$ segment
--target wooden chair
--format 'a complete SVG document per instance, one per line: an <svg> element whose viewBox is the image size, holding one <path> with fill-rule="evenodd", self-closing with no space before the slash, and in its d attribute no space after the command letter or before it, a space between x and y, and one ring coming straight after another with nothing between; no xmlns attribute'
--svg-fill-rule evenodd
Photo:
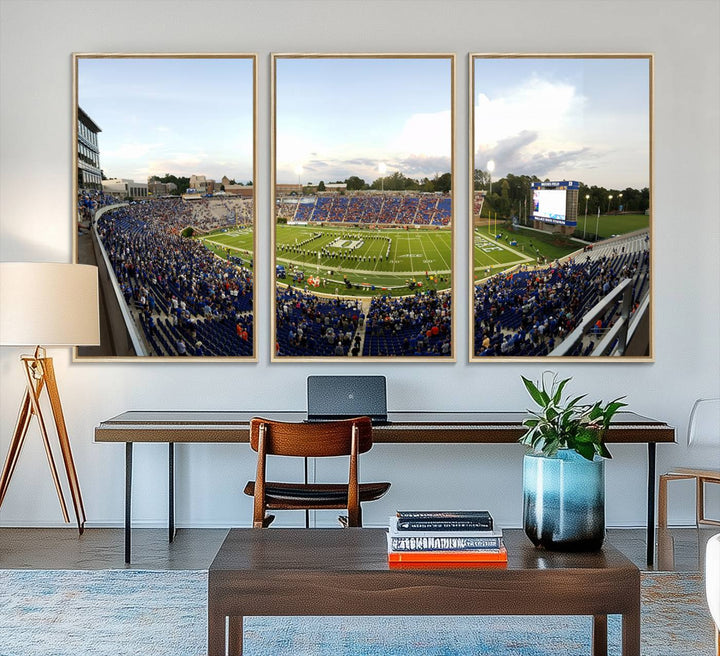
<svg viewBox="0 0 720 656"><path fill-rule="evenodd" d="M667 485L670 480L694 480L696 489L696 526L702 524L720 526L720 520L706 517L704 495L706 484L720 484L720 469L706 469L684 468L680 467L659 476L658 513L658 528L667 527ZM688 443L689 447L700 445L713 448L710 453L713 464L719 462L717 458L720 452L720 398L696 400L691 411L688 426Z"/></svg>
<svg viewBox="0 0 720 656"><path fill-rule="evenodd" d="M274 515L266 515L266 510L295 509L347 509L347 526L362 526L361 503L380 499L390 487L390 483L358 483L358 457L372 447L372 424L368 416L345 420L313 423L293 423L276 421L260 418L252 418L250 426L250 445L258 454L256 480L247 483L243 493L254 497L253 524L255 528L267 527L274 520ZM268 455L303 457L316 457L349 456L348 484L290 483L266 481L266 464Z"/></svg>

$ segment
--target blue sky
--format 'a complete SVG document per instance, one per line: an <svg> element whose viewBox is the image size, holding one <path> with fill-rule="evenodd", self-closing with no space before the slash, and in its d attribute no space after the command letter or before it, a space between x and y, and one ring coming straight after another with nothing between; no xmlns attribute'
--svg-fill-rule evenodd
<svg viewBox="0 0 720 656"><path fill-rule="evenodd" d="M474 147L475 167L486 170L489 159L495 162L494 179L509 173L535 175L541 178L578 180L587 184L619 189L649 187L649 62L647 58L489 58L475 57L474 63L475 140Z"/></svg>
<svg viewBox="0 0 720 656"><path fill-rule="evenodd" d="M449 58L320 58L316 57L290 58L277 57L276 62L276 172L278 183L312 182L344 180L351 175L358 175L369 183L380 176L379 165L383 162L389 175L396 171L413 178L431 177L451 171L451 63Z"/></svg>
<svg viewBox="0 0 720 656"><path fill-rule="evenodd" d="M100 165L107 177L118 177L143 182L151 175L170 173L181 177L196 173L218 181L225 175L243 183L253 179L253 79L252 60L247 58L79 58L78 63L78 103L103 131L99 135Z"/></svg>

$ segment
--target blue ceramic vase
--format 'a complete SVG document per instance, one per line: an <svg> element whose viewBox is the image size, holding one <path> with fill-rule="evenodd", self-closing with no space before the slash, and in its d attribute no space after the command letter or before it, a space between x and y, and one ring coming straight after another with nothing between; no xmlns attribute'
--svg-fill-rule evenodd
<svg viewBox="0 0 720 656"><path fill-rule="evenodd" d="M523 466L523 519L525 532L535 546L561 551L593 551L601 548L605 534L605 461L597 455L592 462L570 449L560 449L553 458L535 454L525 454Z"/></svg>

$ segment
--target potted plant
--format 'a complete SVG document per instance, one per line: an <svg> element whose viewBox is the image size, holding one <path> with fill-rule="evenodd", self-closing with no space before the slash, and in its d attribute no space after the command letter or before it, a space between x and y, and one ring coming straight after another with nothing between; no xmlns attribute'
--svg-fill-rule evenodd
<svg viewBox="0 0 720 656"><path fill-rule="evenodd" d="M605 534L604 492L605 470L605 459L612 458L603 440L612 418L619 409L628 405L617 399L605 404L601 401L590 404L583 403L585 395L564 400L563 392L570 378L559 380L556 374L545 372L537 384L524 377L523 383L539 410L528 410L530 416L523 421L526 431L519 441L528 447L523 464L523 520L525 532L534 544L551 550L586 551L601 549Z"/></svg>

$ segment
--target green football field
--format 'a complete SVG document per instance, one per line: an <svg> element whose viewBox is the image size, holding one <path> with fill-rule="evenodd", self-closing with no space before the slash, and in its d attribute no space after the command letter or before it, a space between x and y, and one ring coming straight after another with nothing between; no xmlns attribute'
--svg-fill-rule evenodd
<svg viewBox="0 0 720 656"><path fill-rule="evenodd" d="M585 219L584 215L578 216L577 225L574 235L582 240L584 233L595 233L596 229L600 237L606 238L616 235L624 234L649 227L650 216L643 214L620 214L618 215L588 215L587 220L587 226L585 229Z"/></svg>
<svg viewBox="0 0 720 656"><path fill-rule="evenodd" d="M584 243L575 240L583 238L584 217L578 219L578 226L571 238L556 234L544 233L520 227L513 228L508 221L474 228L474 278L479 280L518 265L534 265L564 257L582 248ZM643 229L649 227L649 217L644 215L602 215L598 217L588 217L587 231L595 232L597 220L597 230L602 239Z"/></svg>
<svg viewBox="0 0 720 656"><path fill-rule="evenodd" d="M308 288L321 293L366 296L388 289L395 295L413 293L409 286L413 282L422 289L448 289L451 285L452 249L452 231L448 229L363 229L348 227L291 226L279 224L276 231L276 263L285 267L286 275L280 282L304 286L311 277L321 283ZM518 265L534 265L541 261L550 261L567 255L582 248L582 244L566 237L512 227L505 222L476 228L473 234L474 278L478 280ZM249 227L215 232L201 238L206 246L223 257L237 256L247 263L253 259L253 232ZM649 217L644 215L602 215L588 218L587 230L595 233L595 227L603 238L649 227ZM580 217L574 236L582 240L584 217Z"/></svg>
<svg viewBox="0 0 720 656"><path fill-rule="evenodd" d="M219 231L200 237L205 246L217 254L226 257L229 255L239 257L245 261L253 260L253 230L250 228L235 228L237 229Z"/></svg>
<svg viewBox="0 0 720 656"><path fill-rule="evenodd" d="M474 231L474 276L477 281L518 265L536 266L563 257L582 248L582 244L563 236L540 232L519 227L514 228L507 222L499 222L495 225L478 227Z"/></svg>
<svg viewBox="0 0 720 656"><path fill-rule="evenodd" d="M362 229L346 226L342 227L292 226L279 224L276 231L276 264L285 266L286 276L281 282L304 286L310 277L319 281L320 285L310 285L308 289L323 293L362 296L376 294L386 288L395 295L414 293L408 286L414 282L417 288L448 289L451 285L452 251L452 231L448 229ZM251 256L252 232L247 229L215 233L202 238L206 246L222 256L234 255L245 259ZM295 282L301 272L304 281Z"/></svg>

